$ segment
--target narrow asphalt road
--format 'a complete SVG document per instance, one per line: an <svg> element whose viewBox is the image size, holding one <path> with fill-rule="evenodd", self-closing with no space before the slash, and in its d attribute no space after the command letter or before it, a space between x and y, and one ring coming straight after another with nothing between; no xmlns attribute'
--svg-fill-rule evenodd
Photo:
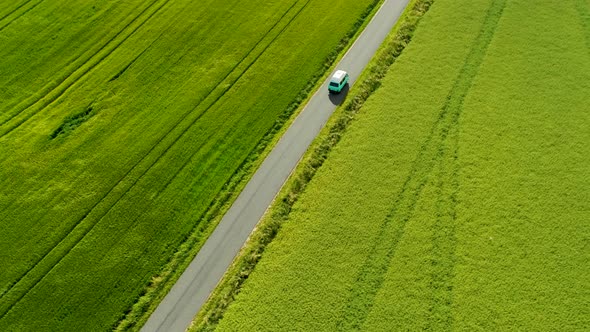
<svg viewBox="0 0 590 332"><path fill-rule="evenodd" d="M141 331L180 332L185 331L198 311L205 302L282 186L309 146L346 95L347 90L339 95L332 96L328 94L327 83L325 81L264 161L191 263L145 324ZM350 74L350 86L354 83L397 21L409 0L386 0L362 33L336 67L346 71Z"/></svg>

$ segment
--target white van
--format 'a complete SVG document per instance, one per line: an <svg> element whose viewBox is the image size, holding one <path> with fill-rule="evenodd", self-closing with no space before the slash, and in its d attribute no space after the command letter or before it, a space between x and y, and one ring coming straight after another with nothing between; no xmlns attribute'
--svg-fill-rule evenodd
<svg viewBox="0 0 590 332"><path fill-rule="evenodd" d="M349 76L347 72L342 70L337 70L333 75L330 80L328 87L329 92L333 93L337 93L341 92L344 87L348 82L349 80Z"/></svg>

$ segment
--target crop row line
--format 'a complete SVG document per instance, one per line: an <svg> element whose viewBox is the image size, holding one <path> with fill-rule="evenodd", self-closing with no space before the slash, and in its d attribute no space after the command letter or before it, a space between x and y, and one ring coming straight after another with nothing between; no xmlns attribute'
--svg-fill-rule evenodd
<svg viewBox="0 0 590 332"><path fill-rule="evenodd" d="M131 22L127 23L124 28L120 31L112 38L105 44L99 48L100 49L93 53L95 54L84 61L83 64L77 67L78 69L88 62L91 58L97 54L102 50L119 35L126 29L136 20L152 6L159 0L156 0L143 9L140 14L136 15ZM56 195L51 202L59 201L62 197L62 195ZM72 75L71 73L66 76L62 82ZM38 220L43 218L47 213L47 212L38 218ZM81 58L83 55L81 53L75 61ZM0 300L4 293L3 291L0 295ZM132 13L126 16L128 17L132 16ZM10 206L14 205L14 201ZM130 35L125 38L127 39ZM161 8L161 7L157 9L159 10ZM133 31L131 34L135 33ZM0 138L2 137L0 133ZM146 22L144 21L142 24ZM76 71L77 69L73 70Z"/></svg>
<svg viewBox="0 0 590 332"><path fill-rule="evenodd" d="M25 6L29 5L34 0L29 0L24 2L13 10L8 13L1 18L0 19L0 32L3 30L12 23L33 9L40 4L44 0L40 0L35 3L31 6L27 8ZM11 19L6 21L7 22L2 22L4 21L12 15L21 9L22 8L24 8L24 10Z"/></svg>
<svg viewBox="0 0 590 332"><path fill-rule="evenodd" d="M158 36L141 52L136 56L126 65L112 77L109 80L109 82L112 82L117 79L130 67L141 57L154 45L156 41L158 41L166 30L167 29L162 29Z"/></svg>
<svg viewBox="0 0 590 332"><path fill-rule="evenodd" d="M152 166L156 164L181 137L213 106L224 96L251 66L254 62L255 63L264 52L282 33L299 14L311 0L308 0L306 3L288 23L270 42L261 53L257 55L253 61L242 71L236 79L223 89L222 93L213 100L200 115L191 122L187 127L168 148L154 162L134 183L126 192L121 195L121 198L150 170ZM196 154L209 142L209 138L213 137L214 131L212 131L191 154L166 182L162 188L158 190L153 197L156 199L169 187L172 182L190 163ZM256 44L257 45L270 33L286 15L299 1L296 1L279 19ZM134 223L148 211L144 210L140 214L136 216L132 223ZM245 60L247 57L256 46L255 45L243 60ZM222 85L223 81L221 81L217 86ZM110 211L114 206L114 205L108 210ZM240 119L244 117L244 114ZM237 64L234 69L238 66Z"/></svg>
<svg viewBox="0 0 590 332"><path fill-rule="evenodd" d="M339 330L353 330L360 329L371 309L375 298L384 280L400 240L404 234L407 223L413 215L418 200L424 187L431 176L436 163L443 162L445 147L450 131L458 131L458 121L460 117L464 100L471 87L491 41L507 0L494 0L488 9L483 24L463 65L444 105L425 142L421 147L410 172L394 202L392 209L383 222L378 237L365 262L361 268L351 291L347 306L341 320L338 325ZM448 286L451 282L452 272L438 280ZM452 220L446 220L446 226L438 225L446 231L453 231ZM454 252L454 248L452 244L443 259L452 259ZM444 219L454 219L454 208L451 207L450 217L445 215ZM451 194L452 205L456 200L456 194ZM449 299L451 295L443 293L443 298ZM452 271L453 266L449 266L445 272ZM451 322L450 318L445 317L444 322ZM450 315L449 310L442 310L445 314ZM453 162L457 155L452 154ZM433 296L439 296L433 291ZM452 184L458 180L451 180Z"/></svg>
<svg viewBox="0 0 590 332"><path fill-rule="evenodd" d="M115 183L86 213L82 218L78 220L62 239L58 241L57 245L72 231L74 227L90 214L97 206L102 201L110 194L114 191L116 187L128 177L130 173L136 169L139 165L142 162L157 148L159 144L163 142L166 137L184 121L199 105L211 95L217 87L221 86L225 80L252 52L260 43L278 24L297 2L297 0L281 17L249 51L214 87L210 90L205 98L199 102L196 106L186 113L173 125L171 129L167 132L146 152L142 158L137 162L125 173ZM58 201L64 198L60 195L56 195L53 201ZM49 211L48 209L44 214L40 216L38 220L41 220ZM41 260L49 253L47 251L40 259L37 263ZM197 117L191 124L191 125L199 119ZM187 129L185 127L183 134ZM175 143L175 140L169 147ZM0 294L0 300L1 298L3 294ZM24 273L27 274L29 270ZM21 279L22 275L17 281Z"/></svg>
<svg viewBox="0 0 590 332"><path fill-rule="evenodd" d="M16 6L16 7L12 9L8 9L8 12L0 17L0 23L9 16L11 15L18 10L33 0L25 0L20 4Z"/></svg>
<svg viewBox="0 0 590 332"><path fill-rule="evenodd" d="M173 23L166 26L166 28L162 29L156 38L151 41L147 47L134 58L134 60L127 64L124 68L125 70L151 47L155 44L155 42L161 38L161 37L170 27ZM62 200L63 195L57 195L50 201L50 207L53 202ZM111 78L109 81L110 82L114 80L119 77L123 70L120 70L116 76ZM44 214L37 218L37 221L43 218L48 213L44 213ZM152 145L152 149L147 152L148 154L156 147ZM16 203L14 202L7 207L10 207ZM215 86L222 84L219 81ZM0 186L5 184L0 181ZM184 57L185 54L181 54L181 58ZM156 143L157 145L163 138ZM0 299L2 295L0 291ZM186 117L187 113L182 118ZM174 126L175 126L179 123L177 122ZM123 179L121 178L118 182ZM189 113L193 110L191 109ZM173 63L176 64L177 62ZM126 175L122 176L125 177ZM75 179L72 180L75 181Z"/></svg>
<svg viewBox="0 0 590 332"><path fill-rule="evenodd" d="M114 76L110 78L108 82L112 82L118 79L125 72L140 58L155 44L170 27L171 24L175 24L172 22L165 28L161 29L161 30L157 37L152 40L151 42L126 65L117 72ZM181 58L187 53L183 53L180 58Z"/></svg>
<svg viewBox="0 0 590 332"><path fill-rule="evenodd" d="M238 76L236 79L223 89L222 93L214 99L212 103L189 124L140 175L125 189L96 221L83 230L80 230L80 235L74 237L73 243L66 243L64 242L78 227L98 206L102 202L119 186L132 171L136 169L139 165L169 134L173 132L184 119L201 104L201 102L189 112L167 133L131 168L122 177L96 204L77 222L70 229L58 244L51 249L32 267L14 283L11 289L15 287L19 283L45 259L61 245L65 243L64 254L60 257L56 257L56 261L48 266L40 278L35 278L30 286L20 296L12 297L15 299L5 308L0 308L0 319L40 282L93 228L137 183L170 149L198 120L208 110L231 88L252 65L288 27L303 10L311 0L307 0L301 8L288 22L270 42ZM254 50L270 33L299 1L296 1L250 50L210 92L202 101L206 100L225 80ZM189 164L190 160L200 149L200 146L184 164L181 169L176 172L174 178ZM173 177L167 183L164 189L160 190L158 195L171 183Z"/></svg>
<svg viewBox="0 0 590 332"><path fill-rule="evenodd" d="M155 0L147 6L120 31L116 34L91 56L86 60L76 69L57 84L51 84L42 90L47 91L36 97L31 101L24 100L24 106L17 105L17 111L0 124L0 128L23 113L26 112L20 119L16 119L14 123L0 132L0 138L10 133L36 114L50 105L56 100L67 92L72 86L83 78L95 68L116 49L164 7L171 0ZM116 41L119 36L123 36L120 40ZM131 26L138 21L134 27ZM149 12L156 5L157 7ZM141 18L147 13L144 19ZM155 4L160 3L159 7ZM26 111L32 108L28 113Z"/></svg>
<svg viewBox="0 0 590 332"><path fill-rule="evenodd" d="M257 157L268 145L270 140L288 119L297 108L316 83L317 80L332 63L354 34L380 1L376 0L369 5L359 19L337 47L326 59L323 69L319 70L322 74L317 73L310 80L300 94L277 119L274 124L259 141L224 185L223 189L205 210L204 214L198 218L206 223L215 219L219 212L235 193L234 191L247 176L254 164ZM179 249L159 274L154 276L146 286L144 293L136 302L125 316L117 323L116 331L126 330L146 317L144 313L149 313L153 303L153 298L160 292L169 286L169 281L175 277L177 266L182 266L184 257L189 256L197 250L199 234L208 228L202 224L198 224L191 232L189 237L182 243L183 248ZM215 310L213 315L222 314L223 309ZM235 282L234 287L239 288L242 282ZM247 272L241 274L241 278L247 278ZM218 317L211 319L216 322ZM209 321L213 325L217 323ZM252 255L258 257L260 255Z"/></svg>
<svg viewBox="0 0 590 332"><path fill-rule="evenodd" d="M300 14L311 1L307 0L301 8L297 12L279 32L250 63L230 85L225 89L221 95L217 97L211 105L207 107L207 110L220 100L225 94L242 76L265 52L274 42L291 24ZM157 199L169 186L172 182L190 163L193 157L198 153L208 140L205 140L186 160L182 166L171 176L162 188L154 195L154 199ZM240 62L247 58L254 50L284 18L295 6L300 1L295 1L279 19L255 45ZM144 209L141 214L137 215L127 228L132 228L143 215L149 211ZM134 305L129 313L130 315L135 314L135 310L144 310L144 308ZM204 217L202 216L207 213L211 207L211 204L202 214L194 219L200 220ZM232 70L238 68L239 62ZM204 172L208 166L203 166ZM175 200L176 203L180 198L177 197ZM127 324L133 325L135 321ZM208 155L210 155L212 151L209 151ZM233 122L239 122L239 119ZM210 160L209 158L205 158L206 160ZM240 119L244 117L244 114ZM226 78L230 75L228 74Z"/></svg>
<svg viewBox="0 0 590 332"><path fill-rule="evenodd" d="M454 321L452 313L454 268L456 261L455 253L456 249L456 208L458 197L459 184L458 171L458 160L459 156L458 143L460 129L458 121L463 107L464 99L471 87L488 48L493 38L497 26L506 4L506 0L498 0L493 2L489 8L478 36L457 81L456 98L452 98L450 104L458 110L455 124L451 129L450 137L445 144L440 147L440 154L447 156L441 160L438 187L436 218L433 233L433 258L432 263L433 267L431 289L432 293L431 312L428 322L430 328L434 330L452 330Z"/></svg>

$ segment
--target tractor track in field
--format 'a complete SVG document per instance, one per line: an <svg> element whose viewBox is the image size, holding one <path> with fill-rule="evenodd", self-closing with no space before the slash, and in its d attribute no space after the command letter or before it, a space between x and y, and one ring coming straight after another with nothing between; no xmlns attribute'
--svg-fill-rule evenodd
<svg viewBox="0 0 590 332"><path fill-rule="evenodd" d="M432 232L432 258L430 262L432 268L430 288L431 294L428 324L428 330L452 330L454 321L451 311L451 307L453 300L453 289L456 243L455 225L459 186L458 169L458 138L460 129L458 121L460 117L460 112L451 127L447 138L439 147L439 156L436 180L436 189L435 217Z"/></svg>
<svg viewBox="0 0 590 332"><path fill-rule="evenodd" d="M312 0L306 0L303 5L279 32L244 69L232 83L223 89L221 94L214 99L212 103L191 122L164 150L115 200L98 219L78 236L72 244L66 244L65 253L57 257L54 263L50 263L46 271L42 271L40 277L33 280L32 284L23 292L19 295L14 296L12 302L5 305L0 305L0 320L41 281L93 228L99 221L111 211L114 207L143 177L208 110L220 100L233 86L242 76L282 34L308 5ZM29 274L45 260L59 245L63 243L94 210L123 182L128 175L140 165L142 161L146 159L171 132L175 129L204 101L239 67L277 26L281 21L300 1L296 1L262 37L249 51L207 95L207 96L188 112L159 140L154 144L150 150L115 183L107 193L102 196L85 215L68 230L63 238L47 252L30 268L9 287L0 297L0 301L9 296L12 290L25 280ZM199 146L191 155L183 165L166 184L164 188L158 192L158 195L165 190L176 176L189 164L192 158L200 149ZM135 222L145 211L134 220Z"/></svg>
<svg viewBox="0 0 590 332"><path fill-rule="evenodd" d="M434 175L435 166L439 165L441 170L450 171L449 178L441 174L438 190L442 193L449 191L450 195L437 202L437 211L438 217L435 225L434 246L441 246L439 236L450 236L451 243L441 251L435 254L434 262L454 262L454 228L456 197L458 186L456 159L458 155L456 137L459 132L459 122L465 97L472 86L477 73L492 40L507 0L493 0L488 10L481 28L451 90L443 107L428 136L422 145L400 192L396 197L391 210L383 222L375 243L359 272L351 290L346 308L337 326L340 331L360 329L371 311L372 305L382 285L399 243L405 232L406 225L413 215L418 200L426 183ZM438 318L437 322L430 321L433 328L439 327L444 329L452 327L452 317L449 310L452 303L452 282L454 265L441 265L438 271L442 274L434 276L432 293L433 303L431 310ZM435 326L440 322L444 326Z"/></svg>
<svg viewBox="0 0 590 332"><path fill-rule="evenodd" d="M96 52L86 60L78 67L73 72L80 68L103 49L126 29L144 13L155 3L159 0L156 0L142 10L140 14L137 15L128 23L114 36ZM2 308L1 303L3 296L10 291L10 289L23 277L21 276L7 289L0 293L0 313L2 312L1 309ZM0 125L0 140L3 136L1 129L2 125L11 119L9 119L1 124ZM62 198L62 195L57 195L52 201L58 200ZM43 214L36 220L40 220L50 211L46 211L47 212ZM85 54L81 54L73 61L77 61ZM71 76L71 72L62 82L63 83L67 78ZM131 17L134 13L130 13L127 17ZM131 34L139 28L138 26ZM42 260L46 255L43 255L41 259ZM9 207L17 202L13 202ZM24 273L26 274L30 271L28 270ZM39 100L43 98L44 97L40 97ZM124 39L126 39L130 36L128 36ZM145 23L145 21L141 24ZM32 105L34 105L34 101ZM33 116L34 114L30 115Z"/></svg>
<svg viewBox="0 0 590 332"><path fill-rule="evenodd" d="M164 33L168 31L170 27L175 23L171 22L166 25L166 27L161 30L157 37L152 40L148 45L121 69L114 75L107 82L112 82L117 80L121 76L140 58L161 38ZM186 53L183 53L181 57L182 58ZM173 67L174 65L170 66Z"/></svg>
<svg viewBox="0 0 590 332"><path fill-rule="evenodd" d="M0 139L7 135L24 123L36 114L49 106L68 91L71 87L82 79L100 64L105 59L109 56L123 43L144 25L148 21L170 2L170 0L156 0L147 6L135 17L91 56L69 74L60 82L47 88L42 88L47 92L31 101L26 101L24 106L17 105L15 108L20 109L0 123ZM158 7L146 16L138 25L126 32L133 24L139 20L155 6ZM14 118L16 122L6 128L1 129L13 120ZM126 34L120 41L116 41L118 37L124 34ZM15 118L24 113L20 120ZM33 108L30 112L26 111Z"/></svg>
<svg viewBox="0 0 590 332"><path fill-rule="evenodd" d="M432 176L435 165L439 162L441 157L438 153L439 147L446 139L449 128L454 124L452 116L445 107L432 127L430 133L422 145L409 173L400 191L397 195L392 208L380 226L380 230L367 258L360 270L350 294L347 306L338 325L338 330L343 331L356 330L360 329L384 280L391 260L395 254L398 245L405 232L407 222L413 217L417 203L425 186Z"/></svg>
<svg viewBox="0 0 590 332"><path fill-rule="evenodd" d="M33 0L25 0L27 1L23 1L20 5L18 5L12 9L7 9L6 14L4 14L0 13L0 24L9 16Z"/></svg>
<svg viewBox="0 0 590 332"><path fill-rule="evenodd" d="M109 38L108 33L101 36L101 39L96 41L97 45L103 39L108 39L108 41L97 48L91 48L77 55L69 62L70 64L60 68L60 71L66 72L65 76L59 78L59 82L53 82L44 86L37 91L40 95L33 94L27 97L22 100L13 102L2 110L3 114L9 114L8 117L0 118L0 135L2 135L2 126L23 111L32 106L47 95L49 94L73 74L87 63L127 28L133 21L137 19L139 15L137 15L129 21L128 19L132 17L136 9L141 7L138 5L123 18L124 21L128 21L121 29ZM149 5L142 10L148 9ZM91 23L95 23L94 19ZM107 12L111 11L110 8Z"/></svg>
<svg viewBox="0 0 590 332"><path fill-rule="evenodd" d="M24 2L13 10L8 13L2 17L0 19L0 32L4 30L5 28L24 15L36 7L42 2L45 0L40 0L38 1L28 8L24 9L24 11L18 14L13 18L9 20L6 19L10 17L10 16L29 4L35 0L29 0Z"/></svg>

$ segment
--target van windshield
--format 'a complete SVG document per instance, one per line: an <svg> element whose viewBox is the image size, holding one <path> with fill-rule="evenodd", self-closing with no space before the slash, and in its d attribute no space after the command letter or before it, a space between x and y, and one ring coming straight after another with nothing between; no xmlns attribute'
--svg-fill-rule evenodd
<svg viewBox="0 0 590 332"><path fill-rule="evenodd" d="M340 85L338 83L334 82L330 82L330 86L334 87L338 87Z"/></svg>

